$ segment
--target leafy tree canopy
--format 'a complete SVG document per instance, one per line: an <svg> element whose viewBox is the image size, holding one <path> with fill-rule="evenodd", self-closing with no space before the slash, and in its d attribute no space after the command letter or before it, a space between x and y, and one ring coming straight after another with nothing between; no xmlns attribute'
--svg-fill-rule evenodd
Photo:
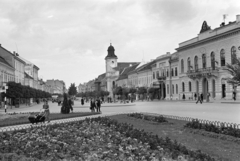
<svg viewBox="0 0 240 161"><path fill-rule="evenodd" d="M232 77L230 78L226 78L228 83L233 84L231 85L239 86L240 84L240 58L234 57L233 56L234 61L233 59L234 64L226 64L226 68L222 68L227 71L231 74Z"/></svg>
<svg viewBox="0 0 240 161"><path fill-rule="evenodd" d="M76 89L75 83L71 83L71 84L68 90L68 94L72 96L77 94L77 87Z"/></svg>

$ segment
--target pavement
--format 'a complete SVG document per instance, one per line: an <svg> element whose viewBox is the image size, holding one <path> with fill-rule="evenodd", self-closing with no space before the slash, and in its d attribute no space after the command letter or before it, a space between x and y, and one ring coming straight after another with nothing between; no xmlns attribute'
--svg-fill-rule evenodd
<svg viewBox="0 0 240 161"><path fill-rule="evenodd" d="M240 106L239 101L227 100L219 101L213 102L215 101L210 101L210 103L196 104L196 101L161 101L155 100L153 101L137 101L133 103L104 103L101 108L102 114L95 116L90 116L92 117L114 115L122 113L126 113L139 112L160 114L168 116L174 116L195 118L212 121L216 121L232 123L236 123L240 125ZM16 113L25 112L39 112L43 105L43 103L35 105L30 107L28 106L20 106L20 108L16 108L8 109L7 113L11 113L16 112ZM89 103L85 103L83 107L79 101L75 101L73 106L74 112L90 112L89 106L90 107ZM60 112L61 105L59 106L55 103L49 102L50 110L51 113L56 113ZM0 109L0 114L5 114L4 109ZM79 119L84 119L87 117L83 117L79 118L74 118L70 120ZM55 120L57 121L52 121L52 123L63 121L61 120ZM30 124L25 125L30 127ZM65 119L68 121L69 119ZM17 128L16 126L13 128ZM20 125L17 126L20 127Z"/></svg>

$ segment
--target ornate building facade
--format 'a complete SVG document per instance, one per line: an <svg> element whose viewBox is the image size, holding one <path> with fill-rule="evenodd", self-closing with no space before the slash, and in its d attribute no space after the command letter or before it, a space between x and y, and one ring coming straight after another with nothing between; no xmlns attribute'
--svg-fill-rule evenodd
<svg viewBox="0 0 240 161"><path fill-rule="evenodd" d="M231 99L233 90L237 90L238 95L237 98L239 98L239 88L234 87L226 82L226 77L232 77L224 69L227 64L234 64L234 57L240 57L240 16L237 16L237 20L226 25L221 23L221 26L212 30L207 24L205 20L203 24L201 30L197 37L184 42L180 43L178 48L176 49L179 54L179 67L180 71L179 76L179 80L181 99L183 94L185 94L186 98L193 97L194 93L203 93L204 99L206 99L208 93L210 93L212 99Z"/></svg>

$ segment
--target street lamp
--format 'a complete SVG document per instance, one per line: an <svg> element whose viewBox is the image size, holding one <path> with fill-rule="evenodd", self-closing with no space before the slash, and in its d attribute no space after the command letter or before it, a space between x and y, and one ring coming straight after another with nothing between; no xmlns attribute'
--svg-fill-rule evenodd
<svg viewBox="0 0 240 161"><path fill-rule="evenodd" d="M171 55L169 59L169 63L170 71L169 69L170 81L169 79L170 83L170 88L169 86L170 94L170 100L172 100L172 73L173 75L171 68Z"/></svg>

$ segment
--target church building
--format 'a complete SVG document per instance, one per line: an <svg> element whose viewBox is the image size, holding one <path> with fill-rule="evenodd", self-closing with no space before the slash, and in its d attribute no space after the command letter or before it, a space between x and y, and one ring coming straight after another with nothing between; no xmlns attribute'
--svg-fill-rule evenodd
<svg viewBox="0 0 240 161"><path fill-rule="evenodd" d="M106 88L109 93L111 98L113 97L113 89L114 89L116 85L116 81L121 73L123 72L126 67L129 67L137 64L140 62L119 62L117 61L118 57L115 54L115 50L111 43L107 51L108 51L108 55L105 58L106 70L106 74L105 78L106 82Z"/></svg>

